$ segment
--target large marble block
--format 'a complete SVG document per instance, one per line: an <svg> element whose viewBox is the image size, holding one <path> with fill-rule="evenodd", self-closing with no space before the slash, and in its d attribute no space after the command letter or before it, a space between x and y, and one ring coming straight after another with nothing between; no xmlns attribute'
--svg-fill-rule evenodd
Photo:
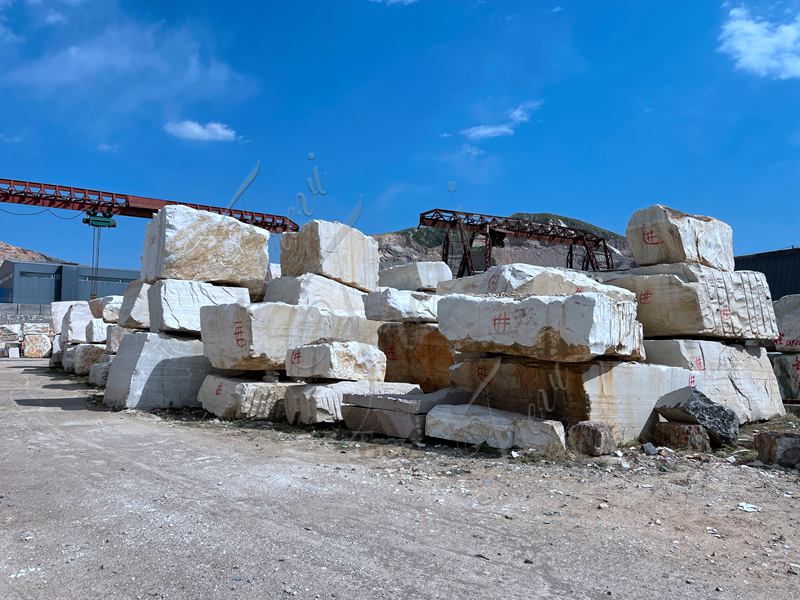
<svg viewBox="0 0 800 600"><path fill-rule="evenodd" d="M437 324L402 323L386 323L378 329L378 347L386 355L387 361L385 382L401 382L418 384L426 393L449 387L450 383L449 369L455 362L454 353L445 337L440 333Z"/></svg>
<svg viewBox="0 0 800 600"><path fill-rule="evenodd" d="M332 342L312 343L288 350L285 363L287 376L302 379L320 379L354 381L384 381L386 366L386 357L376 346L357 342L350 341L346 342Z"/></svg>
<svg viewBox="0 0 800 600"><path fill-rule="evenodd" d="M100 343L105 343L106 341L108 325L102 318L93 318L86 324L86 339L87 343L95 344Z"/></svg>
<svg viewBox="0 0 800 600"><path fill-rule="evenodd" d="M614 356L631 359L639 359L643 356L642 329L636 318L635 302L615 300L606 295L597 293L582 293L569 296L532 296L520 299L501 297L483 297L456 295L444 297L439 303L439 331L452 343L456 350L467 352L489 352L531 357L539 360L577 362L590 360L598 356Z"/></svg>
<svg viewBox="0 0 800 600"><path fill-rule="evenodd" d="M377 330L380 324L357 316L350 316L306 305L290 305L282 303L258 303L247 306L235 305L210 306L201 308L201 327L206 356L216 368L238 370L273 370L285 368L286 353L290 349L322 339L356 341L377 346Z"/></svg>
<svg viewBox="0 0 800 600"><path fill-rule="evenodd" d="M323 276L309 273L298 276L284 276L270 282L267 286L263 302L280 302L293 305L307 305L338 312L365 317L363 296L366 294L354 288Z"/></svg>
<svg viewBox="0 0 800 600"><path fill-rule="evenodd" d="M122 339L126 336L137 331L136 329L127 328L119 325L109 325L106 331L106 354L117 354Z"/></svg>
<svg viewBox="0 0 800 600"><path fill-rule="evenodd" d="M436 291L437 287L441 282L453 279L451 269L445 262L439 261L432 262L414 262L392 267L379 271L379 285L400 290L423 291Z"/></svg>
<svg viewBox="0 0 800 600"><path fill-rule="evenodd" d="M147 227L142 262L142 278L150 283L160 279L179 279L208 282L248 288L255 297L262 294L269 275L269 262L268 249L269 233L265 230L230 217L177 205L170 205L159 210Z"/></svg>
<svg viewBox="0 0 800 600"><path fill-rule="evenodd" d="M123 327L133 329L149 329L150 323L149 313L148 294L151 285L141 280L137 280L129 283L124 293L123 300L119 311L118 324Z"/></svg>
<svg viewBox="0 0 800 600"><path fill-rule="evenodd" d="M39 322L28 322L22 324L22 332L23 336L32 335L41 335L52 336L54 333L49 323Z"/></svg>
<svg viewBox="0 0 800 600"><path fill-rule="evenodd" d="M221 418L228 419L263 419L275 422L285 422L284 396L291 387L305 384L293 382L258 382L211 374L207 376L198 394L198 399L205 410Z"/></svg>
<svg viewBox="0 0 800 600"><path fill-rule="evenodd" d="M773 305L776 317L778 330L778 335L775 341L775 349L779 352L783 352L800 353L800 294L794 294L785 296L774 302Z"/></svg>
<svg viewBox="0 0 800 600"><path fill-rule="evenodd" d="M82 301L74 304L68 308L63 317L60 336L62 345L81 343L87 343L86 332L86 327L93 317L89 307L88 302Z"/></svg>
<svg viewBox="0 0 800 600"><path fill-rule="evenodd" d="M123 296L115 295L111 295L94 299L89 301L90 309L94 318L101 319L108 323L118 323L119 313L123 300Z"/></svg>
<svg viewBox="0 0 800 600"><path fill-rule="evenodd" d="M112 362L115 357L114 355L105 354L101 360L90 367L88 380L90 384L99 387L104 388L106 385Z"/></svg>
<svg viewBox="0 0 800 600"><path fill-rule="evenodd" d="M200 336L200 308L204 306L215 306L225 304L250 304L249 289L241 287L218 286L203 282L172 279L158 280L151 285L148 294L149 322L151 332L173 332Z"/></svg>
<svg viewBox="0 0 800 600"><path fill-rule="evenodd" d="M394 322L433 323L437 321L437 305L442 297L424 292L386 288L381 290L367 294L364 300L365 314L368 319L379 321Z"/></svg>
<svg viewBox="0 0 800 600"><path fill-rule="evenodd" d="M75 348L73 363L73 370L76 375L88 375L92 365L102 361L105 355L105 344L93 344L87 343L85 344L78 344Z"/></svg>
<svg viewBox="0 0 800 600"><path fill-rule="evenodd" d="M164 334L137 332L124 337L109 372L105 394L105 404L111 408L119 409L130 408L166 408L199 407L198 392L206 376L213 371L211 365L203 353L203 342L195 339L172 337Z"/></svg>
<svg viewBox="0 0 800 600"><path fill-rule="evenodd" d="M378 268L379 264L378 245L375 240L359 231L342 223L316 220L304 224L299 232L288 232L281 235L281 271L283 276L299 276L309 272L327 277L363 291L375 291L378 286Z"/></svg>
<svg viewBox="0 0 800 600"><path fill-rule="evenodd" d="M51 355L52 347L52 342L50 336L41 334L32 334L24 336L22 344L22 353L25 358L46 358Z"/></svg>
<svg viewBox="0 0 800 600"><path fill-rule="evenodd" d="M791 354L777 354L770 357L772 362L774 371L779 385L781 396L784 401L795 401L800 400L800 354L793 353Z"/></svg>
<svg viewBox="0 0 800 600"><path fill-rule="evenodd" d="M711 217L686 214L662 205L654 205L635 212L629 220L626 231L627 240L636 261L641 266L669 263L696 263L726 271L734 271L734 260L732 239L733 233L729 225Z"/></svg>
<svg viewBox="0 0 800 600"><path fill-rule="evenodd" d="M55 335L59 335L61 331L63 319L66 313L71 306L82 301L59 301L50 303L51 311L51 327Z"/></svg>

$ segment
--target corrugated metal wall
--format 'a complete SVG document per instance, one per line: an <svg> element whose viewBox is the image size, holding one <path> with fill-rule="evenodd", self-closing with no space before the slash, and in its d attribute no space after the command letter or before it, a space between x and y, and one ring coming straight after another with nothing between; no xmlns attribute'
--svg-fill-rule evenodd
<svg viewBox="0 0 800 600"><path fill-rule="evenodd" d="M766 276L774 301L788 294L800 294L800 248L789 249L735 257L735 269L740 270L750 270L763 272Z"/></svg>

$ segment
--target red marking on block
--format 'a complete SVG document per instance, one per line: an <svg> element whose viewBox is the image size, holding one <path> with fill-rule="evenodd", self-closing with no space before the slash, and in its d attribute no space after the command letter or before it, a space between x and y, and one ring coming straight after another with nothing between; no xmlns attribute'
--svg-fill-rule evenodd
<svg viewBox="0 0 800 600"><path fill-rule="evenodd" d="M697 370L701 371L705 371L704 362L702 358L703 357L697 357L694 361L695 366Z"/></svg>
<svg viewBox="0 0 800 600"><path fill-rule="evenodd" d="M639 295L639 303L642 304L648 304L650 301L652 297L652 291L649 289L644 289Z"/></svg>
<svg viewBox="0 0 800 600"><path fill-rule="evenodd" d="M302 352L300 350L296 350L294 351L293 351L290 358L291 364L299 364L301 360L302 356Z"/></svg>
<svg viewBox="0 0 800 600"><path fill-rule="evenodd" d="M582 286L577 286L575 292L576 293L583 293L585 290L586 289Z"/></svg>
<svg viewBox="0 0 800 600"><path fill-rule="evenodd" d="M663 242L651 228L650 230L643 230L642 237L643 242L647 245L659 245L663 243Z"/></svg>
<svg viewBox="0 0 800 600"><path fill-rule="evenodd" d="M511 324L511 319L505 312L501 314L498 313L491 321L492 326L496 332L505 332Z"/></svg>
<svg viewBox="0 0 800 600"><path fill-rule="evenodd" d="M215 391L215 395L219 396L220 395L223 388L223 384L224 383L220 382L217 387Z"/></svg>
<svg viewBox="0 0 800 600"><path fill-rule="evenodd" d="M395 360L396 358L396 350L394 345L392 344L387 347L384 352L388 360Z"/></svg>
<svg viewBox="0 0 800 600"><path fill-rule="evenodd" d="M238 347L244 347L246 344L246 342L243 331L243 325L242 321L236 321L234 324L234 331L233 333L235 342Z"/></svg>
<svg viewBox="0 0 800 600"><path fill-rule="evenodd" d="M694 375L690 375L688 382L689 387L695 387L696 385L696 376Z"/></svg>
<svg viewBox="0 0 800 600"><path fill-rule="evenodd" d="M487 368L483 365L478 365L476 368L476 374L478 378L482 381L485 380L488 374Z"/></svg>
<svg viewBox="0 0 800 600"><path fill-rule="evenodd" d="M800 372L800 356L798 356L795 360L794 364L795 368L796 371Z"/></svg>
<svg viewBox="0 0 800 600"><path fill-rule="evenodd" d="M721 310L720 314L722 319L725 320L730 320L731 316L731 312L729 307L723 307Z"/></svg>
<svg viewBox="0 0 800 600"><path fill-rule="evenodd" d="M495 291L499 281L500 271L495 271L488 281L487 286L490 291Z"/></svg>
<svg viewBox="0 0 800 600"><path fill-rule="evenodd" d="M778 336L775 339L775 344L777 345L781 345L783 344L784 334L783 332L779 332Z"/></svg>

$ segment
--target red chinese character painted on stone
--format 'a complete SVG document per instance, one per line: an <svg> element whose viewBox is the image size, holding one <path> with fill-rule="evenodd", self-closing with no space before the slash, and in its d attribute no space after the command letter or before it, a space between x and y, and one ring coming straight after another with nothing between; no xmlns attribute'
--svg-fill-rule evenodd
<svg viewBox="0 0 800 600"><path fill-rule="evenodd" d="M291 364L295 364L295 365L300 363L302 356L302 352L299 350L294 350L291 355L290 360Z"/></svg>
<svg viewBox="0 0 800 600"><path fill-rule="evenodd" d="M395 360L396 358L396 353L395 346L392 344L386 348L384 352L388 360Z"/></svg>
<svg viewBox="0 0 800 600"><path fill-rule="evenodd" d="M577 286L575 291L576 295L578 293L583 293L585 290L586 289L582 286Z"/></svg>
<svg viewBox="0 0 800 600"><path fill-rule="evenodd" d="M652 295L652 291L649 289L644 289L639 295L639 303L642 304L647 304L651 301Z"/></svg>
<svg viewBox="0 0 800 600"><path fill-rule="evenodd" d="M241 348L245 346L246 342L243 331L243 325L242 321L236 321L234 324L234 330L233 334L236 345Z"/></svg>
<svg viewBox="0 0 800 600"><path fill-rule="evenodd" d="M220 395L223 388L223 384L224 383L220 382L217 387L215 391L215 395L219 396Z"/></svg>
<svg viewBox="0 0 800 600"><path fill-rule="evenodd" d="M649 229L650 230L643 230L642 237L643 242L647 245L659 245L663 243L663 242L653 230Z"/></svg>
<svg viewBox="0 0 800 600"><path fill-rule="evenodd" d="M696 369L700 371L704 371L705 370L703 358L702 357L698 357L696 358L695 358L694 362Z"/></svg>
<svg viewBox="0 0 800 600"><path fill-rule="evenodd" d="M696 385L696 377L695 375L691 375L689 378L688 383L689 387L695 387Z"/></svg>
<svg viewBox="0 0 800 600"><path fill-rule="evenodd" d="M731 312L729 307L723 307L720 312L721 318L724 320L730 320L731 316Z"/></svg>
<svg viewBox="0 0 800 600"><path fill-rule="evenodd" d="M796 371L800 372L800 356L799 356L795 359L794 366Z"/></svg>
<svg viewBox="0 0 800 600"><path fill-rule="evenodd" d="M779 332L779 335L776 337L775 342L776 345L782 345L783 343L784 338L784 334L783 332Z"/></svg>
<svg viewBox="0 0 800 600"><path fill-rule="evenodd" d="M491 321L492 326L496 332L505 332L511 324L511 319L505 312L501 314L499 312Z"/></svg>
<svg viewBox="0 0 800 600"><path fill-rule="evenodd" d="M479 380L483 381L487 377L488 373L486 366L482 364L481 364L476 367L476 374L479 379Z"/></svg>

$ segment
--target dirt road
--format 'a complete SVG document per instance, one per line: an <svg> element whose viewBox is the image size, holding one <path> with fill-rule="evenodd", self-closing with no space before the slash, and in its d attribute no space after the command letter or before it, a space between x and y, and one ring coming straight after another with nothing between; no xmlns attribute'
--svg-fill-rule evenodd
<svg viewBox="0 0 800 600"><path fill-rule="evenodd" d="M0 598L48 599L141 598L199 599L276 598L739 598L744 597L797 598L800 580L789 565L800 562L800 487L796 474L729 464L719 459L704 461L628 454L629 471L612 461L575 460L530 462L505 456L491 457L448 446L365 442L253 424L241 426L136 413L109 413L90 401L91 391L34 360L0 361ZM739 511L739 502L754 504L761 512Z"/></svg>

